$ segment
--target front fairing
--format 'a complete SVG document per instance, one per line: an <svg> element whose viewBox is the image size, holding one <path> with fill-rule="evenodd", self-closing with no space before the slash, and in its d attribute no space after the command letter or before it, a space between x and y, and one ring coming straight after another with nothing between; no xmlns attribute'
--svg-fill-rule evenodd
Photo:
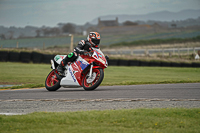
<svg viewBox="0 0 200 133"><path fill-rule="evenodd" d="M54 61L59 64L61 63L61 61L68 55L57 55L54 57Z"/></svg>
<svg viewBox="0 0 200 133"><path fill-rule="evenodd" d="M94 52L92 56L92 57L96 59L98 63L106 68L107 68L108 64L108 63L102 51L98 48L93 48Z"/></svg>

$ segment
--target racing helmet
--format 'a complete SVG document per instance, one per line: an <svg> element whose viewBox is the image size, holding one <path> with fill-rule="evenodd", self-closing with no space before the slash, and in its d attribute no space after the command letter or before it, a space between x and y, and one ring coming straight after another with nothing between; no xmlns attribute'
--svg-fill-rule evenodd
<svg viewBox="0 0 200 133"><path fill-rule="evenodd" d="M100 34L97 32L90 32L87 38L88 42L89 41L93 48L94 47L98 47L100 43Z"/></svg>

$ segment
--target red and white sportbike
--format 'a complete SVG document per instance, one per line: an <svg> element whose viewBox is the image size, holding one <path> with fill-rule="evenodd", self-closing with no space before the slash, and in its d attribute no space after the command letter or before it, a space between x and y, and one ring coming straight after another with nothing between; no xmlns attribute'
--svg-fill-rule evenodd
<svg viewBox="0 0 200 133"><path fill-rule="evenodd" d="M84 54L85 55L79 55L75 62L71 62L66 65L65 68L64 74L62 76L58 74L57 69L56 69L61 62L63 58L64 58L68 55L56 55L53 60L51 60L52 69L53 69L48 75L45 82L45 86L48 91L54 91L58 90L61 86L64 87L82 87L86 90L93 90L97 88L101 83L103 81L104 75L104 68L107 68L108 64L107 62L108 56L104 56L100 49L94 48L92 48L92 51Z"/></svg>

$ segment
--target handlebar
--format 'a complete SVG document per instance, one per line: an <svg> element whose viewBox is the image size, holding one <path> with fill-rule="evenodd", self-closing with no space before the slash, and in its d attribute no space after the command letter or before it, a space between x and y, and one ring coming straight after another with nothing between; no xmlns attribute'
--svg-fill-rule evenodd
<svg viewBox="0 0 200 133"><path fill-rule="evenodd" d="M93 53L93 51L89 51L91 52L85 52L84 55L86 55L87 57L87 55L91 57Z"/></svg>

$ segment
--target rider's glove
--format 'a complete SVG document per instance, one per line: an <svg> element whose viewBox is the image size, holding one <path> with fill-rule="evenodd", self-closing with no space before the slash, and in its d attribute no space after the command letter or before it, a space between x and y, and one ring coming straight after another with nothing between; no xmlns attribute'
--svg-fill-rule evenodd
<svg viewBox="0 0 200 133"><path fill-rule="evenodd" d="M85 56L89 55L89 52L84 52L84 55L87 55Z"/></svg>
<svg viewBox="0 0 200 133"><path fill-rule="evenodd" d="M86 52L82 51L79 51L79 54L84 54Z"/></svg>
<svg viewBox="0 0 200 133"><path fill-rule="evenodd" d="M89 47L88 52L91 52L92 50L92 48L90 48Z"/></svg>
<svg viewBox="0 0 200 133"><path fill-rule="evenodd" d="M93 53L94 52L85 52L84 55L89 56L91 57Z"/></svg>

